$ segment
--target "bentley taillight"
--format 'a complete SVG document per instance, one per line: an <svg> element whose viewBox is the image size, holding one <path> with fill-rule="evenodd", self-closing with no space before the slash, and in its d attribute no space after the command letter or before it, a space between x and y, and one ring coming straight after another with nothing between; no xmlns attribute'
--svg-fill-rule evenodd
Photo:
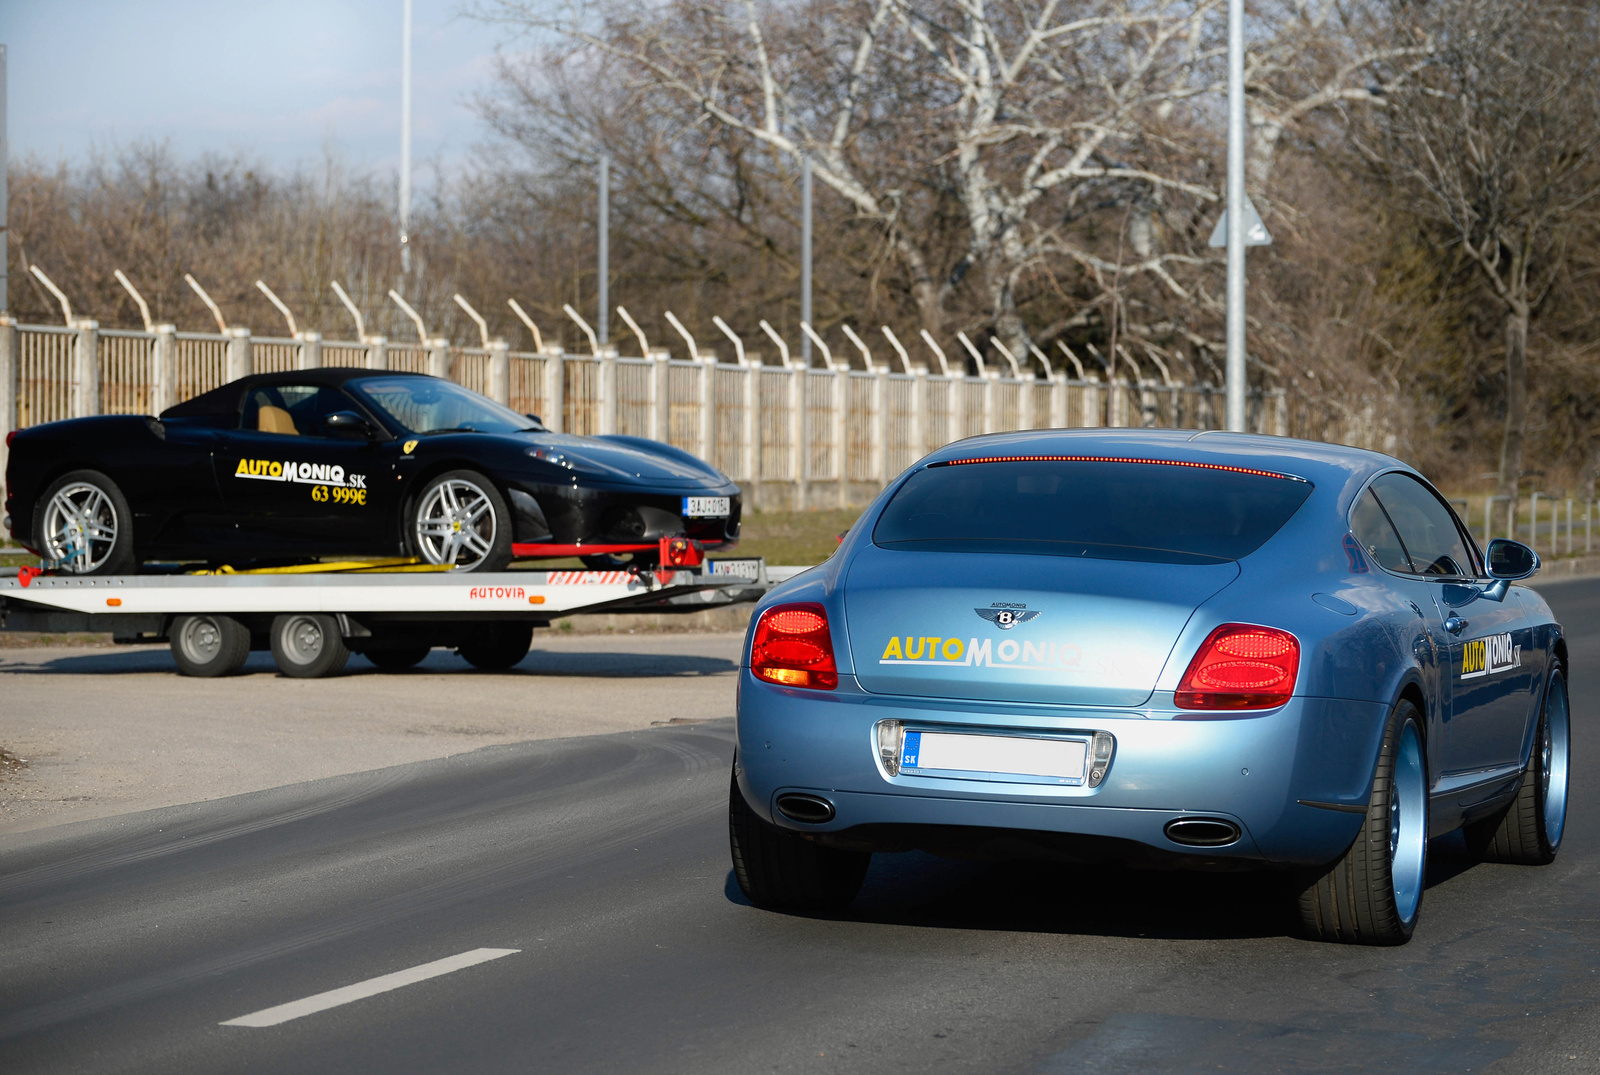
<svg viewBox="0 0 1600 1075"><path fill-rule="evenodd" d="M1183 709L1228 710L1268 708L1284 705L1293 694L1299 665L1299 643L1291 633L1275 628L1241 624L1225 624L1212 632L1191 661L1175 694L1175 705Z"/></svg>
<svg viewBox="0 0 1600 1075"><path fill-rule="evenodd" d="M751 669L756 678L779 685L832 691L837 686L838 678L826 612L820 603L792 603L772 607L764 611L756 625L751 652Z"/></svg>

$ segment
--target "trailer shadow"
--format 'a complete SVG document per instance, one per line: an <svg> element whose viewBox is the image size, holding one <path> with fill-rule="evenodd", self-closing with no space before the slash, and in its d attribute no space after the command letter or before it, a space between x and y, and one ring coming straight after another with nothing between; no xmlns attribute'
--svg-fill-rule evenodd
<svg viewBox="0 0 1600 1075"><path fill-rule="evenodd" d="M420 665L401 671L384 671L358 655L353 655L341 676L460 674L478 676L577 677L610 679L689 678L734 674L738 667L736 660L700 654L682 653L546 650L535 649L513 668L501 671L478 670L451 651L437 648ZM0 674L45 675L100 675L177 674L176 665L167 646L140 646L125 649L77 650L50 656L47 650L0 651ZM279 674L270 652L253 652L239 675Z"/></svg>

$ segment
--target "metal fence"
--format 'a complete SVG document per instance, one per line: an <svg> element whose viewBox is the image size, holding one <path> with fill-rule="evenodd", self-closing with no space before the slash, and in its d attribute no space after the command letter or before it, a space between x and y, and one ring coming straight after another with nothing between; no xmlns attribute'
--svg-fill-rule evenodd
<svg viewBox="0 0 1600 1075"><path fill-rule="evenodd" d="M653 348L648 357L514 352L498 341L485 348L453 347L439 339L423 344L322 340L315 332L292 338L255 338L239 327L224 334L103 330L90 320L72 328L20 325L0 317L0 432L53 420L104 413L153 413L249 373L338 366L422 372L445 376L528 414L539 414L552 430L583 434L626 434L666 441L709 461L746 487L753 504L770 508L858 504L922 455L955 439L999 430L1112 424L1157 428L1218 428L1224 410L1221 392L1207 385L1119 384L1047 376L1024 378L764 364L756 354L742 364L723 363L702 351L690 361ZM1255 431L1288 436L1290 411L1282 391L1265 391L1250 399L1249 425Z"/></svg>

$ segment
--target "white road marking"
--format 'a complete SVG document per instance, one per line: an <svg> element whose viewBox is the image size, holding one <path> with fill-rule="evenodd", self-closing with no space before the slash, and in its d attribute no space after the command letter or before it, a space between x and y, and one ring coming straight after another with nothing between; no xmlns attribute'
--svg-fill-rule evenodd
<svg viewBox="0 0 1600 1075"><path fill-rule="evenodd" d="M269 1027L489 961L520 952L515 949L479 948L435 961L377 977L228 1020L218 1024L224 1026Z"/></svg>

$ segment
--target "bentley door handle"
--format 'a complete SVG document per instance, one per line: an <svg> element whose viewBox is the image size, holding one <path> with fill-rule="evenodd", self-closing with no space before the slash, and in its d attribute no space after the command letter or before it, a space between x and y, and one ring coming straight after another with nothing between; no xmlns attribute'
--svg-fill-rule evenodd
<svg viewBox="0 0 1600 1075"><path fill-rule="evenodd" d="M1453 614L1444 621L1444 626L1447 631L1453 635L1459 635L1468 625L1468 620L1462 618Z"/></svg>

